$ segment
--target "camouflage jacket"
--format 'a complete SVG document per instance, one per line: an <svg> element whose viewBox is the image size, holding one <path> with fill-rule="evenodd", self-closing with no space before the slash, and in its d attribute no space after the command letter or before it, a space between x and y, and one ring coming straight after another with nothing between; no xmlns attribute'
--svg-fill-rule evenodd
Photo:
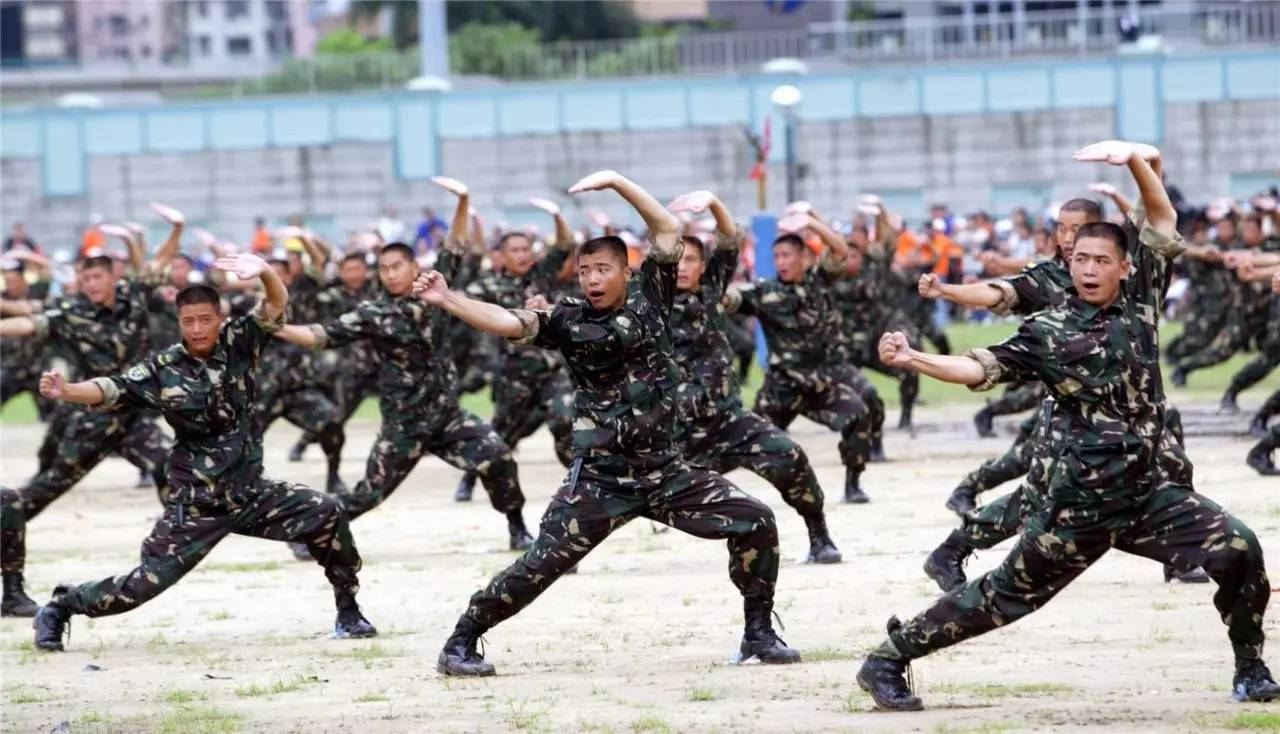
<svg viewBox="0 0 1280 734"><path fill-rule="evenodd" d="M32 337L0 338L0 366L9 378L19 382L37 379L44 370L48 368L52 352L46 339ZM25 295L15 297L0 293L0 300L25 302L30 301L41 301L46 309L55 308L57 301L47 294L47 284L39 283L30 287Z"/></svg>
<svg viewBox="0 0 1280 734"><path fill-rule="evenodd" d="M99 407L105 410L136 409L158 410L174 431L176 440L169 458L168 477L172 502L206 505L217 504L255 480L262 472L262 439L254 430L255 373L265 346L271 341L270 333L279 329L283 319L266 320L258 307L252 315L232 318L224 322L214 353L205 361L192 356L181 343L153 354L120 374L92 380L102 390L104 401Z"/></svg>
<svg viewBox="0 0 1280 734"><path fill-rule="evenodd" d="M351 291L340 281L333 282L320 290L316 295L317 322L324 322L356 309L363 302L376 297L381 290L375 281L369 280L364 287L356 291ZM359 340L340 350L339 358L344 365L344 369L362 374L376 374L378 369L376 357L372 345L367 341Z"/></svg>
<svg viewBox="0 0 1280 734"><path fill-rule="evenodd" d="M841 277L845 260L835 261L827 250L807 272L799 283L788 283L776 278L757 280L752 284L729 290L729 302L732 309L758 318L768 342L770 368L805 370L840 360L843 356L840 314L833 301L830 286Z"/></svg>
<svg viewBox="0 0 1280 734"><path fill-rule="evenodd" d="M681 416L696 420L706 419L741 406L740 385L734 361L735 357L729 338L728 319L721 301L737 266L743 235L740 229L734 236L726 236L717 232L715 249L708 258L699 286L693 290L676 292L669 322L675 358L684 378L679 391Z"/></svg>
<svg viewBox="0 0 1280 734"><path fill-rule="evenodd" d="M968 352L985 368L986 380L974 389L988 389L998 382L1041 379L1055 399L1049 454L1057 460L1049 476L1050 499L1059 506L1130 503L1133 497L1152 487L1157 480L1156 451L1163 438L1166 403L1160 371L1157 326L1171 272L1171 260L1186 248L1179 237L1167 237L1144 225L1139 237L1140 245L1129 247L1133 268L1118 300L1104 309L1088 304L1069 290L1067 302L1029 317L1015 334L1001 344Z"/></svg>
<svg viewBox="0 0 1280 734"><path fill-rule="evenodd" d="M665 253L652 244L649 256L630 282L625 303L616 310L602 311L579 299L566 299L549 311L515 310L525 325L525 336L516 341L562 352L575 384L573 451L595 473L624 478L658 469L680 457L674 441L676 393L681 374L673 359L669 322L676 286L676 270L682 246Z"/></svg>
<svg viewBox="0 0 1280 734"><path fill-rule="evenodd" d="M266 379L280 380L296 388L313 385L317 379L310 353L304 348L279 340L271 340L262 362ZM319 322L321 318L321 305L318 296L321 291L318 273L306 272L296 277L288 288L289 302L286 314L286 322L307 324Z"/></svg>
<svg viewBox="0 0 1280 734"><path fill-rule="evenodd" d="M46 338L60 344L61 352L71 363L73 371L84 379L118 373L147 354L149 343L149 317L147 302L153 290L153 284L139 279L121 279L116 286L115 304L113 308L96 305L84 297L59 300L55 307L33 316L37 338Z"/></svg>
<svg viewBox="0 0 1280 734"><path fill-rule="evenodd" d="M521 309L528 298L540 294L552 302L556 287L556 277L571 253L561 248L553 248L523 276L517 276L505 270L491 270L472 280L465 286L465 293L471 298L511 309ZM561 368L562 364L556 352L531 345L507 344L503 347L505 354L502 366L502 375L509 379L543 374Z"/></svg>
<svg viewBox="0 0 1280 734"><path fill-rule="evenodd" d="M1021 273L1010 277L987 281L988 285L1000 292L1000 301L990 310L997 315L1025 315L1060 305L1067 300L1067 291L1073 284L1068 264L1059 254L1053 258L1028 265Z"/></svg>

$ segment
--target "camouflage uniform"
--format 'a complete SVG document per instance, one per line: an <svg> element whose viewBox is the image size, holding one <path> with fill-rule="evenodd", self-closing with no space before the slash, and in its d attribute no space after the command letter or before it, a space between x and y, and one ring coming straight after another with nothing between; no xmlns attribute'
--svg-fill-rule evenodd
<svg viewBox="0 0 1280 734"><path fill-rule="evenodd" d="M41 373L49 368L51 352L50 347L45 340L30 338L5 338L0 343L0 352L3 356L3 362L0 366L0 407L24 392L32 393L40 418L44 420L53 407L53 403L39 394L38 385ZM47 284L39 283L29 288L28 293L20 297L11 297L7 294L0 294L0 300L43 301L47 298Z"/></svg>
<svg viewBox="0 0 1280 734"><path fill-rule="evenodd" d="M26 519L20 494L11 488L0 488L0 571L6 574L23 572L25 562L25 533Z"/></svg>
<svg viewBox="0 0 1280 734"><path fill-rule="evenodd" d="M1042 384L1038 382L1027 383L1015 383L1007 387L1002 395L998 398L988 399L987 405L993 416L1017 414L1032 409L1040 405L1046 395Z"/></svg>
<svg viewBox="0 0 1280 734"><path fill-rule="evenodd" d="M546 422L554 438L556 455L566 468L571 462L572 385L568 373L557 353L539 347L501 344L503 357L492 381L494 408L493 429L512 449ZM466 285L465 292L471 298L509 308L523 308L526 300L537 294L551 299L555 286L555 279L571 253L567 249L556 247L550 249L542 260L522 276L513 275L504 269L483 274Z"/></svg>
<svg viewBox="0 0 1280 734"><path fill-rule="evenodd" d="M999 568L943 595L933 606L894 631L873 655L894 659L913 659L1010 623L1040 608L1112 547L1185 568L1201 565L1220 586L1213 602L1221 614L1238 660L1259 659L1263 643L1262 618L1270 592L1260 545L1251 530L1216 504L1165 477L1158 459L1165 429L1165 401L1159 366L1157 323L1170 269L1168 260L1182 251L1180 243L1144 227L1140 247L1130 253L1137 267L1119 301L1102 309L1077 299L1029 318L1011 338L993 348L969 352L983 366L987 379L978 389L987 389L1001 381L1041 379L1056 399L1047 439L1051 444L1043 483L1023 490L1025 513L1021 538Z"/></svg>
<svg viewBox="0 0 1280 734"><path fill-rule="evenodd" d="M676 363L681 368L683 380L678 391L678 433L685 457L693 464L707 467L722 475L737 468L746 468L769 481L781 494L785 502L807 521L822 522L824 496L804 450L771 422L743 408L726 318L721 301L736 268L743 236L740 231L736 236L716 235L716 248L707 261L698 289L675 293L669 324Z"/></svg>
<svg viewBox="0 0 1280 734"><path fill-rule="evenodd" d="M330 372L333 382L334 401L339 410L339 420L344 426L367 397L378 394L378 362L371 344L366 341L357 341L340 350L332 350L336 355L335 366ZM371 281L358 291L352 291L340 282L329 285L316 295L319 320L327 320L357 308L359 304L376 296L379 290L377 285ZM304 445L320 441L319 435L311 431L305 431L300 443Z"/></svg>
<svg viewBox="0 0 1280 734"><path fill-rule="evenodd" d="M770 610L779 562L777 531L772 511L716 473L692 466L682 458L675 442L677 395L681 372L673 361L668 322L673 303L679 247L665 254L655 245L637 274L632 279L625 304L615 311L599 311L578 299L566 299L549 312L516 312L526 326L526 336L518 341L561 351L575 382L574 465L544 514L534 547L474 595L459 625L485 630L516 614L618 528L635 517L647 517L702 538L728 539L730 577L744 596L746 607Z"/></svg>
<svg viewBox="0 0 1280 734"><path fill-rule="evenodd" d="M1182 377L1194 370L1212 366L1228 360L1237 352L1249 349L1255 337L1264 348L1263 360L1247 365L1239 382L1247 387L1264 378L1273 365L1266 352L1272 351L1266 343L1269 333L1270 290L1268 282L1243 282L1228 272L1231 281L1230 299L1224 304L1205 304L1212 308L1224 308L1228 312L1220 331L1215 333L1208 346L1181 359L1175 364L1175 372ZM1267 252L1280 250L1280 240L1267 240L1259 249Z"/></svg>
<svg viewBox="0 0 1280 734"><path fill-rule="evenodd" d="M445 327L447 335L445 345L452 367L457 373L458 393L463 394L482 391L486 385L492 385L499 370L504 352L500 347L500 339L474 329L459 320L448 320ZM445 274L452 289L463 291L472 283L485 275L484 256L475 252L469 243L447 237L441 252L441 258L444 262L437 261L435 268Z"/></svg>
<svg viewBox="0 0 1280 734"><path fill-rule="evenodd" d="M1250 317L1248 321L1249 333L1256 335L1260 354L1233 375L1227 393L1234 395L1251 387L1264 379L1280 365L1280 295L1269 294L1269 283L1265 282L1248 284L1254 292ZM1269 240L1263 247L1264 251L1280 251L1280 240Z"/></svg>
<svg viewBox="0 0 1280 734"><path fill-rule="evenodd" d="M1186 358L1208 347L1215 337L1224 331L1230 309L1223 307L1231 300L1233 274L1226 270L1222 263L1184 257L1182 263L1189 285L1190 304L1184 323L1183 333L1171 340L1165 349L1166 359L1173 362Z"/></svg>
<svg viewBox="0 0 1280 734"><path fill-rule="evenodd" d="M332 382L326 383L317 372L312 356L306 349L274 339L263 353L261 373L255 398L256 429L261 437L274 422L282 417L317 438L328 460L330 488L335 487L345 438L341 411L330 397ZM288 319L296 323L313 323L319 320L317 297L320 287L315 274L305 273L296 278L289 287Z"/></svg>
<svg viewBox="0 0 1280 734"><path fill-rule="evenodd" d="M262 475L262 444L254 425L254 383L260 355L281 321L268 321L259 314L228 320L212 355L205 361L191 356L182 345L175 345L131 367L121 375L93 379L105 398L98 409L105 412L146 409L159 410L178 436L170 460L171 491L163 515L141 546L141 564L131 572L55 591L53 603L75 613L93 617L124 613L154 598L192 569L228 534L306 543L314 559L322 566L339 599L355 596L361 562L339 504L333 499L296 484L269 480Z"/></svg>
<svg viewBox="0 0 1280 734"><path fill-rule="evenodd" d="M477 473L495 509L517 519L525 501L519 485L517 466L507 445L486 422L458 406L456 375L441 344L447 330L446 316L410 294L395 297L384 290L336 319L310 326L316 337L316 349L337 348L364 340L370 343L378 365L382 424L367 461L365 477L351 492L340 495L343 506L353 519L381 504L397 489L424 454L431 453L455 467ZM442 273L453 272L446 251L437 264Z"/></svg>
<svg viewBox="0 0 1280 734"><path fill-rule="evenodd" d="M777 279L764 279L728 291L730 309L758 317L769 344L769 369L755 404L755 412L766 417L784 431L800 413L842 434L839 450L851 484L856 483L869 458L875 417L864 395L874 394L874 389L857 368L843 360L840 318L829 290L843 272L843 259L836 262L826 250L818 263L808 270L800 283L787 283Z"/></svg>
<svg viewBox="0 0 1280 734"><path fill-rule="evenodd" d="M58 435L49 437L57 452L43 469L20 492L25 518L29 522L110 454L117 453L153 476L162 495L165 482L164 464L169 452L169 441L145 409L129 409L108 414L75 408L60 411L51 427L60 429ZM148 337L146 302L152 287L139 281L123 280L116 286L116 304L111 310L82 298L61 300L56 307L33 316L37 337L56 342L72 362L72 371L82 379L118 372L145 353Z"/></svg>
<svg viewBox="0 0 1280 734"><path fill-rule="evenodd" d="M1021 423L1015 440L1004 454L994 459L987 460L977 469L971 472L962 479L959 486L970 490L976 495L1024 475L1029 471L1036 443L1031 439L1039 424L1040 410Z"/></svg>

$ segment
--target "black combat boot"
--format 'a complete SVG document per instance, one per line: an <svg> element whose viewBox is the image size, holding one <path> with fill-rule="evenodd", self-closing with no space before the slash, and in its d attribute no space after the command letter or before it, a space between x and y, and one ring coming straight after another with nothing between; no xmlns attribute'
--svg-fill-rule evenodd
<svg viewBox="0 0 1280 734"><path fill-rule="evenodd" d="M860 473L850 468L846 468L846 483L844 495L844 502L859 504L869 502L869 496L860 488Z"/></svg>
<svg viewBox="0 0 1280 734"><path fill-rule="evenodd" d="M1176 387L1182 388L1186 386L1188 371L1186 368L1180 367L1176 367L1172 372L1170 378L1171 383Z"/></svg>
<svg viewBox="0 0 1280 734"><path fill-rule="evenodd" d="M311 553L307 544L303 542L292 541L287 544L295 559L296 560L306 562L315 560Z"/></svg>
<svg viewBox="0 0 1280 734"><path fill-rule="evenodd" d="M763 663L770 664L788 664L801 662L801 656L799 652L787 646L772 628L770 617L773 605L772 600L752 599L744 599L745 625L744 635L740 647L740 661L745 662L754 658Z"/></svg>
<svg viewBox="0 0 1280 734"><path fill-rule="evenodd" d="M1228 388L1221 399L1220 404L1220 410L1228 413L1235 414L1241 412L1237 403L1237 394L1235 390Z"/></svg>
<svg viewBox="0 0 1280 734"><path fill-rule="evenodd" d="M870 453L868 459L869 462L879 463L887 461L883 446L883 441L882 436L877 435L871 439Z"/></svg>
<svg viewBox="0 0 1280 734"><path fill-rule="evenodd" d="M494 665L485 661L482 653L477 651L477 645L484 630L464 614L459 620L454 631L438 656L437 669L442 674L452 676L475 676L479 677L495 675Z"/></svg>
<svg viewBox="0 0 1280 734"><path fill-rule="evenodd" d="M302 461L308 444L305 440L300 438L291 448L288 455L288 461L296 463Z"/></svg>
<svg viewBox="0 0 1280 734"><path fill-rule="evenodd" d="M990 438L996 436L993 425L994 417L991 409L988 405L974 415L973 421L977 430L979 437L984 438Z"/></svg>
<svg viewBox="0 0 1280 734"><path fill-rule="evenodd" d="M953 530L946 540L929 555L924 564L923 569L926 574L937 583L942 591L947 592L965 584L967 580L963 566L972 551L960 530Z"/></svg>
<svg viewBox="0 0 1280 734"><path fill-rule="evenodd" d="M1249 430L1250 434L1260 439L1268 436L1269 430L1267 426L1267 421L1261 413L1255 415L1249 426Z"/></svg>
<svg viewBox="0 0 1280 734"><path fill-rule="evenodd" d="M804 518L808 531L810 545L806 563L830 564L841 563L842 555L830 538L824 515L820 513L815 516Z"/></svg>
<svg viewBox="0 0 1280 734"><path fill-rule="evenodd" d="M1264 476L1280 475L1280 471L1275 464L1272 458L1272 453L1277 447L1276 442L1269 434L1258 442L1249 452L1246 457L1246 464Z"/></svg>
<svg viewBox="0 0 1280 734"><path fill-rule="evenodd" d="M335 623L335 637L339 639L356 639L373 637L377 635L377 630L362 614L354 596L345 592L335 592L335 598L337 609L337 615Z"/></svg>
<svg viewBox="0 0 1280 734"><path fill-rule="evenodd" d="M473 497L476 475L471 472L465 472L455 490L454 500L457 502L471 502Z"/></svg>
<svg viewBox="0 0 1280 734"><path fill-rule="evenodd" d="M1280 696L1280 687L1274 680L1267 666L1259 659L1237 659L1232 687L1232 697L1238 701L1268 702Z"/></svg>
<svg viewBox="0 0 1280 734"><path fill-rule="evenodd" d="M912 418L913 408L913 404L909 402L903 402L900 407L900 418L898 426L899 430L906 430L914 434L914 428Z"/></svg>
<svg viewBox="0 0 1280 734"><path fill-rule="evenodd" d="M945 503L946 508L954 512L958 515L962 516L976 507L976 491L970 486L966 484L962 484L955 488Z"/></svg>
<svg viewBox="0 0 1280 734"><path fill-rule="evenodd" d="M3 595L0 599L0 616L7 617L32 617L36 614L38 607L37 603L26 594L24 588L24 580L22 572L3 572Z"/></svg>
<svg viewBox="0 0 1280 734"><path fill-rule="evenodd" d="M63 638L67 633L72 615L71 611L61 604L60 598L69 588L61 585L56 587L50 602L38 608L33 619L34 635L34 642L37 648L48 651L64 651Z"/></svg>
<svg viewBox="0 0 1280 734"><path fill-rule="evenodd" d="M348 487L340 477L336 467L331 467L329 471L326 486L326 493L332 495L340 495L348 493Z"/></svg>
<svg viewBox="0 0 1280 734"><path fill-rule="evenodd" d="M877 707L891 711L918 711L923 709L923 703L914 693L909 659L879 655L874 652L865 661L856 676L856 681L861 689L871 695ZM902 628L902 622L894 615L887 622L887 633L891 636Z"/></svg>
<svg viewBox="0 0 1280 734"><path fill-rule="evenodd" d="M138 481L134 484L136 489L154 489L156 486L155 478L145 469L139 469Z"/></svg>
<svg viewBox="0 0 1280 734"><path fill-rule="evenodd" d="M1169 583L1175 581L1182 583L1207 583L1212 580L1205 570L1201 566L1197 566L1185 571L1180 571L1171 564L1164 564L1164 582Z"/></svg>
<svg viewBox="0 0 1280 734"><path fill-rule="evenodd" d="M509 549L513 551L523 551L527 550L533 546L534 540L528 532L524 523L520 509L507 513L509 528Z"/></svg>

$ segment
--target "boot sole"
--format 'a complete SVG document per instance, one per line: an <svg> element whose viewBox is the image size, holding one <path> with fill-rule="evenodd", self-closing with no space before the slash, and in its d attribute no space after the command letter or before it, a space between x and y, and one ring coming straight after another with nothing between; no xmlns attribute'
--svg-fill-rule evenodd
<svg viewBox="0 0 1280 734"><path fill-rule="evenodd" d="M860 689L869 694L878 708L888 711L921 711L924 709L923 702L918 699L906 702L896 702L886 699L881 698L876 692L873 687L864 681L863 677L859 674L856 678L856 682Z"/></svg>
<svg viewBox="0 0 1280 734"><path fill-rule="evenodd" d="M842 563L842 555L836 554L833 556L817 557L811 556L807 557L805 563L823 565L830 565Z"/></svg>
<svg viewBox="0 0 1280 734"><path fill-rule="evenodd" d="M489 677L496 674L496 670L490 670L472 673L452 671L443 663L437 663L437 672L443 675L451 677Z"/></svg>
<svg viewBox="0 0 1280 734"><path fill-rule="evenodd" d="M29 610L21 609L8 609L0 610L0 617L7 618L34 618L38 607L34 607Z"/></svg>
<svg viewBox="0 0 1280 734"><path fill-rule="evenodd" d="M953 500L950 499L945 502L945 508L962 517L972 510L976 508L976 504L972 504L965 508L962 508L961 505Z"/></svg>

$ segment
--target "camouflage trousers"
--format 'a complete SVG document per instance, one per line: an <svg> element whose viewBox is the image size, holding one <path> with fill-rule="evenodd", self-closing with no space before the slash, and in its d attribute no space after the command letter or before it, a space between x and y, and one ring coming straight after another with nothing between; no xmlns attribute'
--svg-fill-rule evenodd
<svg viewBox="0 0 1280 734"><path fill-rule="evenodd" d="M38 388L40 374L23 374L15 370L6 368L0 370L0 406L6 404L12 399L25 392L30 392L36 405L38 415L41 420L45 420L54 407L55 402L41 395Z"/></svg>
<svg viewBox="0 0 1280 734"><path fill-rule="evenodd" d="M455 406L448 415L432 416L430 420L394 419L384 414L382 425L367 461L365 477L349 492L338 497L352 520L376 507L391 496L426 453L430 453L462 471L475 472L489 496L494 509L505 514L521 510L524 500L518 477L518 468L509 448L490 425L471 413Z"/></svg>
<svg viewBox="0 0 1280 734"><path fill-rule="evenodd" d="M552 434L557 457L566 468L574 460L571 443L574 390L566 370L557 369L539 374L514 376L503 374L495 378L492 389L494 404L493 429L511 449L545 423Z"/></svg>
<svg viewBox="0 0 1280 734"><path fill-rule="evenodd" d="M359 407L366 397L378 394L377 370L370 371L366 369L350 370L335 370L333 403L337 406L339 423L344 426ZM305 445L321 442L321 432L306 429L300 441Z"/></svg>
<svg viewBox="0 0 1280 734"><path fill-rule="evenodd" d="M874 654L900 659L915 659L1015 621L1039 609L1111 548L1170 564L1182 571L1201 565L1219 586L1213 602L1225 624L1237 659L1260 659L1264 640L1262 622L1270 592L1262 548L1252 530L1209 499L1169 483L1136 501L1124 515L1073 521L1073 517L1090 517L1090 513L1073 514L1069 509L1028 517L1018 542L999 567L940 597L933 605L890 635Z"/></svg>
<svg viewBox="0 0 1280 734"><path fill-rule="evenodd" d="M318 386L297 386L282 380L270 379L261 381L255 403L255 416L257 435L262 436L275 421L282 417L308 434L316 436L326 456L331 471L336 471L341 459L341 451L345 441L342 417L338 407Z"/></svg>
<svg viewBox="0 0 1280 734"><path fill-rule="evenodd" d="M47 467L40 471L20 493L25 520L30 521L72 487L107 456L117 453L153 476L163 502L165 482L165 467L170 449L170 441L151 416L140 411L96 412L77 408L63 412L60 407L58 419L51 424L46 440L51 440L57 452L50 459Z"/></svg>
<svg viewBox="0 0 1280 734"><path fill-rule="evenodd" d="M1208 347L1223 330L1226 322L1230 317L1230 309L1215 307L1202 310L1197 309L1186 316L1183 332L1170 341L1165 350L1166 359L1175 362L1186 358Z"/></svg>
<svg viewBox="0 0 1280 734"><path fill-rule="evenodd" d="M803 449L783 431L763 417L738 407L717 412L711 420L695 422L683 438L684 453L690 464L706 467L720 474L726 474L734 469L745 468L763 478L777 489L785 502L803 517L822 517L824 496L813 469Z"/></svg>
<svg viewBox="0 0 1280 734"><path fill-rule="evenodd" d="M785 431L799 414L841 433L839 451L843 462L850 471L861 474L868 459L876 417L863 395L876 392L862 373L850 364L829 364L802 371L771 368L756 399L755 412L767 418ZM880 421L883 422L883 403L875 396L880 408Z"/></svg>
<svg viewBox="0 0 1280 734"><path fill-rule="evenodd" d="M534 547L472 596L465 616L487 630L519 612L620 527L636 517L646 517L700 538L728 540L730 578L746 600L772 602L780 558L776 525L772 510L716 473L675 460L656 471L628 479L624 484L615 477L595 473L577 460L566 481L552 499L542 519Z"/></svg>
<svg viewBox="0 0 1280 734"><path fill-rule="evenodd" d="M20 494L15 490L8 488L0 488L0 571L6 573L23 571L25 563L25 536L26 518Z"/></svg>
<svg viewBox="0 0 1280 734"><path fill-rule="evenodd" d="M1249 337L1246 328L1244 315L1237 309L1228 309L1229 315L1226 319L1221 330L1214 334L1208 345L1203 348L1188 355L1177 362L1175 367L1189 371L1212 366L1227 361L1236 353L1246 348Z"/></svg>
<svg viewBox="0 0 1280 734"><path fill-rule="evenodd" d="M1228 392L1235 393L1240 393L1260 382L1280 366L1280 338L1263 342L1262 349L1258 355L1234 374L1228 388Z"/></svg>
<svg viewBox="0 0 1280 734"><path fill-rule="evenodd" d="M130 611L162 593L198 565L226 535L235 534L272 540L305 543L313 558L321 565L337 596L354 595L358 590L357 574L362 564L349 529L348 521L336 499L299 485L259 478L215 505L168 503L162 516L142 544L140 564L129 572L57 591L53 600L73 612L96 618Z"/></svg>
<svg viewBox="0 0 1280 734"><path fill-rule="evenodd" d="M977 469L971 472L961 480L959 487L970 489L979 494L1027 474L1030 468L1036 443L1030 440L1039 423L1040 411L1036 411L1032 416L1024 420L1020 427L1015 441L1003 455L986 461Z"/></svg>
<svg viewBox="0 0 1280 734"><path fill-rule="evenodd" d="M1268 398L1260 409L1257 415L1264 424L1273 416L1280 415L1280 390L1276 390Z"/></svg>
<svg viewBox="0 0 1280 734"><path fill-rule="evenodd" d="M1006 388L1001 396L987 401L987 405L993 416L1008 415L1019 413L1032 409L1040 405L1044 398L1043 384L1039 382L1030 382L1026 383L1017 383Z"/></svg>

